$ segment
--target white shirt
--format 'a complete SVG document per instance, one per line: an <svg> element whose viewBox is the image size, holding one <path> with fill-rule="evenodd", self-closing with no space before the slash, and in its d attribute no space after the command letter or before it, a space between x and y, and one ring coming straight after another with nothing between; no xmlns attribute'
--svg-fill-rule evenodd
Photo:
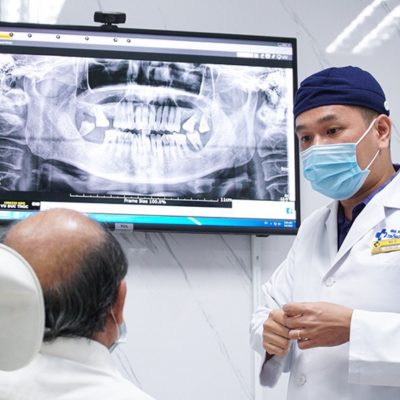
<svg viewBox="0 0 400 400"><path fill-rule="evenodd" d="M155 400L140 390L132 383L123 377L117 369L107 348L98 342L83 338L59 338L52 343L44 343L39 353L33 361L26 367L13 372L0 372L0 399L13 400L93 400L103 399L110 400Z"/></svg>
<svg viewBox="0 0 400 400"><path fill-rule="evenodd" d="M387 253L371 254L372 247L379 234L400 238L400 175L397 175L390 184L372 198L354 222L341 247L337 251L337 201L314 212L302 225L287 258L263 287L265 305L254 312L251 327L251 340L253 348L265 358L265 352L262 346L262 325L271 310L280 308L288 302L304 302L324 301L343 305L354 309L351 324L350 341L340 346L299 350L294 340L288 356L282 357L275 356L262 367L259 381L264 385L274 387L282 372L291 372L287 399L326 400L387 400L400 399L400 245L396 250Z"/></svg>

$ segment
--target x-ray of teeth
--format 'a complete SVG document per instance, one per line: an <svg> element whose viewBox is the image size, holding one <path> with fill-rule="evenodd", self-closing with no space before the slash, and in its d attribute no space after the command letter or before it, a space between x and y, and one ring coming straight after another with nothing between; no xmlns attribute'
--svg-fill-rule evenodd
<svg viewBox="0 0 400 400"><path fill-rule="evenodd" d="M207 198L230 197L238 199L257 199L278 200L288 194L287 159L288 106L290 72L277 68L167 62L18 55L0 55L0 190L47 191L168 196L185 196Z"/></svg>

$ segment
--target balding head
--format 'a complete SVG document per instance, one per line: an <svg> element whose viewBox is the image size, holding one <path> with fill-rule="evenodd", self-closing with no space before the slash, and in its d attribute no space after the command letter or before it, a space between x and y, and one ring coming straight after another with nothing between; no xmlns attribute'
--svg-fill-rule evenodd
<svg viewBox="0 0 400 400"><path fill-rule="evenodd" d="M46 310L46 329L45 340L52 340L59 336L81 336L90 338L104 329L106 318L115 302L118 288L127 271L127 260L120 245L109 231L96 221L78 212L65 209L54 209L36 214L12 227L3 239L4 243L18 252L28 261L37 274L43 290Z"/></svg>
<svg viewBox="0 0 400 400"><path fill-rule="evenodd" d="M5 237L4 243L15 250L27 260L36 272L43 288L50 286L62 280L67 279L68 275L74 272L85 253L94 248L106 240L105 232L98 223L90 218L73 210L63 209L54 209L39 213L15 225Z"/></svg>

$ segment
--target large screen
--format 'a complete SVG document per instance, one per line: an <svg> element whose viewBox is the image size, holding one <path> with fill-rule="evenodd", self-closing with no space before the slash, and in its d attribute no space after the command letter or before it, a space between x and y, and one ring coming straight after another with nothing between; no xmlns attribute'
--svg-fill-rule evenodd
<svg viewBox="0 0 400 400"><path fill-rule="evenodd" d="M249 36L87 27L0 23L0 223L8 223L51 208L67 207L83 212L115 229L140 230L247 233L264 235L273 234L295 234L299 226L299 184L297 142L294 134L292 110L294 93L297 84L296 41L292 38L260 37Z"/></svg>

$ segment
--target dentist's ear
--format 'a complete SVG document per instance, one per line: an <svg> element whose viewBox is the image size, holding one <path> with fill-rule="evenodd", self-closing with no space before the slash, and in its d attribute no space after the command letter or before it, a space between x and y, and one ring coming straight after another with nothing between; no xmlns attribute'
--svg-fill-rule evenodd
<svg viewBox="0 0 400 400"><path fill-rule="evenodd" d="M379 147L380 150L388 149L390 144L391 132L392 124L390 118L384 114L382 114L376 119L375 126L375 127L378 133Z"/></svg>

